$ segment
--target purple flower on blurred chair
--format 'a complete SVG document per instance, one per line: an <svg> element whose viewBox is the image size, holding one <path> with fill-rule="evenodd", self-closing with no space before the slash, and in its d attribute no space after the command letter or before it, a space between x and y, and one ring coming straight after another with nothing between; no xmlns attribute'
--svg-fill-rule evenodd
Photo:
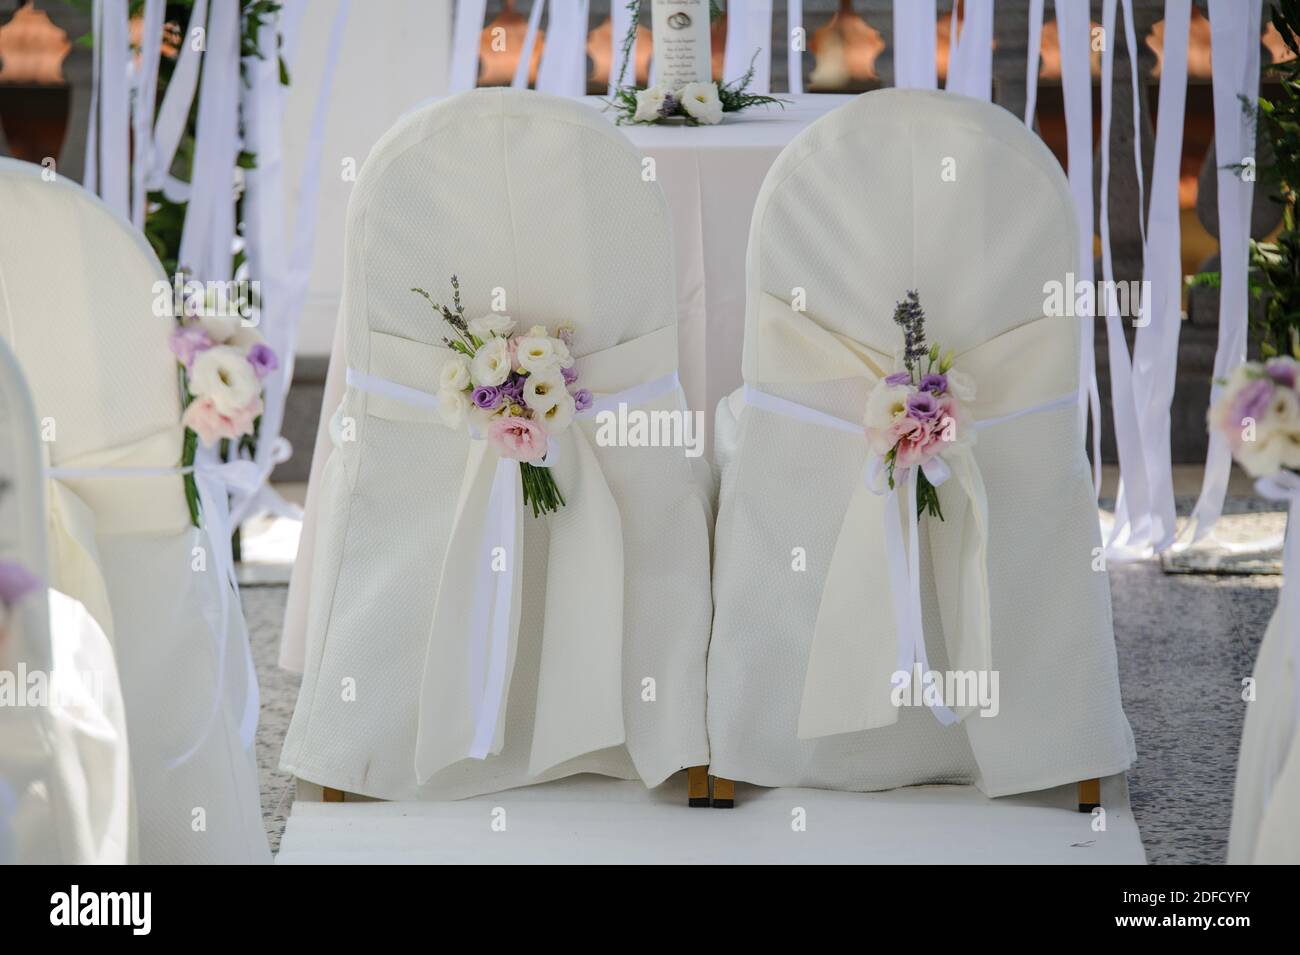
<svg viewBox="0 0 1300 955"><path fill-rule="evenodd" d="M187 370L191 368L196 355L213 347L215 342L202 327L196 324L185 324L177 327L173 332L169 343L171 350L178 360L185 366Z"/></svg>
<svg viewBox="0 0 1300 955"><path fill-rule="evenodd" d="M1264 417L1273 395L1274 385L1269 378L1259 378L1247 384L1237 396L1232 409L1234 426L1240 426L1247 419L1257 422Z"/></svg>
<svg viewBox="0 0 1300 955"><path fill-rule="evenodd" d="M42 588L42 581L29 571L21 564L14 560L0 559L0 603L7 609L12 609L23 597Z"/></svg>
<svg viewBox="0 0 1300 955"><path fill-rule="evenodd" d="M257 343L252 346L247 355L247 359L252 366L258 379L263 379L279 368L279 362L273 350L267 345L263 343Z"/></svg>
<svg viewBox="0 0 1300 955"><path fill-rule="evenodd" d="M946 393L947 389L947 379L945 375L938 373L931 373L923 376L919 385L919 391L926 392L936 395L940 395Z"/></svg>
<svg viewBox="0 0 1300 955"><path fill-rule="evenodd" d="M579 377L575 366L561 368L561 373L566 386L574 384Z"/></svg>
<svg viewBox="0 0 1300 955"><path fill-rule="evenodd" d="M928 392L917 392L907 398L907 412L909 417L919 421L930 421L938 417L940 409L938 402L933 395Z"/></svg>
<svg viewBox="0 0 1300 955"><path fill-rule="evenodd" d="M594 404L594 399L590 390L586 389L579 389L573 393L576 411L580 412L588 410Z"/></svg>
<svg viewBox="0 0 1300 955"><path fill-rule="evenodd" d="M485 410L491 410L496 408L500 405L503 395L503 389L495 386L481 386L474 389L471 396L472 400L476 407Z"/></svg>
<svg viewBox="0 0 1300 955"><path fill-rule="evenodd" d="M911 380L911 373L907 371L900 371L890 374L885 378L885 382L890 385L894 386L910 384Z"/></svg>

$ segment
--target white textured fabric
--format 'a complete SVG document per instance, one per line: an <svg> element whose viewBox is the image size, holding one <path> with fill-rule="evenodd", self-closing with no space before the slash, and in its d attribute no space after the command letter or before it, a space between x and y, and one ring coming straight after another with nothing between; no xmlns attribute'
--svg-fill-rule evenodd
<svg viewBox="0 0 1300 955"><path fill-rule="evenodd" d="M0 863L122 864L133 858L131 782L123 704L113 654L104 633L79 603L63 594L41 588L9 611L0 608L0 678L6 683L4 704L0 704ZM11 351L0 342L0 480L0 557L17 562L38 576L44 575L45 557L43 487L34 408ZM44 685L44 699L34 698L28 690Z"/></svg>
<svg viewBox="0 0 1300 955"><path fill-rule="evenodd" d="M140 861L147 863L268 862L269 852L261 822L256 759L238 740L243 699L223 699L210 720L218 689L242 686L246 629L233 597L225 641L217 639L222 582L206 535L192 527L178 476L68 479L48 482L51 584L84 603L112 640L126 706L140 828ZM64 179L43 180L41 167L0 159L0 207L5 208L6 228L0 231L0 334L13 348L32 388L50 466L68 468L176 467L181 457L180 405L175 360L168 347L171 318L154 314L154 283L167 281L146 240L92 196ZM182 765L171 764L201 738L202 746ZM208 556L203 571L195 568L195 547Z"/></svg>
<svg viewBox="0 0 1300 955"><path fill-rule="evenodd" d="M925 707L907 707L893 726L802 741L796 735L812 633L830 559L853 487L862 479L866 442L854 435L744 408L738 394L720 404L715 438L722 475L714 573L715 620L709 660L709 732L715 773L761 784L869 790L926 782L972 782L991 796L1028 791L1122 771L1134 759L1133 739L1121 709L1106 576L1092 567L1100 535L1074 410L1044 412L981 431L974 452L987 490L993 667L1000 674L1000 713L943 728ZM1074 219L1064 179L1048 150L1011 113L951 94L910 89L868 93L809 127L776 161L758 198L749 242L745 381L772 393L850 420L860 419L868 389L865 377L830 378L826 367L759 334L763 305L806 292L806 321L878 352L894 353L901 344L892 309L907 289L918 288L930 339L960 354L1031 322L1042 319L1044 281L1062 281L1075 263ZM1077 386L1077 331L1062 318L1052 348L1037 346L1005 372L1057 379L1064 394ZM947 667L947 647L929 567L936 558L921 535L922 609L930 661L939 671ZM998 402L998 376L984 372L975 417ZM864 618L860 638L894 644L895 634ZM806 553L807 570L794 570L795 548ZM885 567L862 567L862 574L887 574ZM784 383L767 383L775 367Z"/></svg>
<svg viewBox="0 0 1300 955"><path fill-rule="evenodd" d="M680 767L708 762L704 717L704 666L711 609L708 585L708 520L705 496L680 448L594 448L621 515L624 550L623 708L627 743L569 760L536 777L528 773L545 607L549 518L523 517L521 624L507 703L502 752L485 760L460 760L417 785L415 759L419 695L445 554L471 443L465 432L447 429L434 412L349 389L333 420L355 423L354 442L335 427L324 473L308 502L307 526L314 528L311 550L299 555L290 600L307 608L305 677L281 758L283 767L314 783L387 799L456 798L585 771L658 782ZM488 314L494 289L505 289L507 311L520 325L573 323L579 373L599 392L597 354L675 323L669 218L660 187L642 179L640 157L615 130L586 106L527 91L476 89L410 114L376 145L363 168L349 208L344 301L340 318L348 367L430 393L436 393L445 327L411 288L417 286L446 301L450 275L458 275L467 315ZM645 679L654 680L655 702L642 701Z"/></svg>
<svg viewBox="0 0 1300 955"><path fill-rule="evenodd" d="M1295 652L1295 634L1287 634L1281 609L1272 618L1259 651L1254 671L1255 697L1248 705L1238 760L1227 862L1231 864L1300 864L1300 736L1295 689L1300 683L1295 671L1300 664Z"/></svg>

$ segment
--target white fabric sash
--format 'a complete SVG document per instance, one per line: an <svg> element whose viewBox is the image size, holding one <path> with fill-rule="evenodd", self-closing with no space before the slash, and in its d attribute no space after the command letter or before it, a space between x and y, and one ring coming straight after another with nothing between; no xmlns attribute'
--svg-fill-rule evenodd
<svg viewBox="0 0 1300 955"><path fill-rule="evenodd" d="M891 674L869 664L864 669L853 659L884 662L885 656L846 650L846 644L856 638L844 630L845 617L837 611L851 602L833 591L837 588L860 589L862 570L879 564L858 561L857 547L870 546L861 506L866 500L856 493L850 503L823 590L800 713L799 738L806 739L886 725L895 721L881 707L868 704L872 687L905 687L915 674L930 673L922 623L916 473L914 469L887 491L884 485L881 459L872 457L863 471L862 485L874 495L884 496L884 548L889 577L889 594L896 626L896 653ZM960 620L958 638L969 645L962 661L981 661L983 669L992 668L987 571L983 565L987 539L987 502L980 472L969 447L960 447L924 466L925 477L938 489L955 477L963 501L945 500L945 514L959 524L968 514L975 518L956 542L960 572L975 581L973 600L965 604L972 612ZM864 426L745 385L744 403L763 411L863 436ZM824 673L832 667L838 672L861 672L863 692L858 704L832 712L826 705ZM1006 423L1024 416L1072 406L1076 399L1072 392L1035 406L973 423L976 430ZM950 725L965 717L938 700L926 703L941 724ZM939 572L942 562L935 563L936 586L965 584ZM908 521L904 535L900 506ZM845 535L855 538L855 546L845 544ZM854 708L864 715L855 719Z"/></svg>
<svg viewBox="0 0 1300 955"><path fill-rule="evenodd" d="M504 746L504 719L517 642L521 606L523 507L519 462L501 457L474 431L438 589L421 690L415 769L420 782L463 758L484 759ZM551 467L567 505L548 517L549 545L540 673L529 770L533 776L576 756L624 743L622 676L623 593L623 546L619 511L586 432L573 425L554 437L542 466ZM590 420L603 411L646 404L675 393L684 408L677 372L675 335L670 327L616 347L621 370L670 367L674 370L628 388L604 394L577 418ZM353 389L430 411L438 409L436 395L349 367L346 382Z"/></svg>
<svg viewBox="0 0 1300 955"><path fill-rule="evenodd" d="M453 27L449 73L449 92L453 93L474 88L477 83L479 68L480 34L483 29L486 10L486 0L457 0Z"/></svg>
<svg viewBox="0 0 1300 955"><path fill-rule="evenodd" d="M967 0L959 37L957 4L953 5L950 22L950 52L945 90L987 101L991 99L992 85L993 0Z"/></svg>
<svg viewBox="0 0 1300 955"><path fill-rule="evenodd" d="M529 17L519 59L512 80L512 87L518 89L528 88L529 76L542 13L546 5L545 0L534 0L531 6ZM479 43L478 34L474 35L474 43L477 48ZM548 51L553 37L547 36Z"/></svg>
<svg viewBox="0 0 1300 955"><path fill-rule="evenodd" d="M936 44L936 24L937 20L935 0L914 0L914 2L893 3L894 52L894 85L899 88L937 89Z"/></svg>
<svg viewBox="0 0 1300 955"><path fill-rule="evenodd" d="M200 447L193 466L61 466L45 468L45 476L53 483L50 496L52 549L58 563L60 588L81 600L111 638L113 634L111 604L98 562L93 511L66 485L69 481L154 478L193 475L216 572L218 576L219 616L213 633L217 680L207 718L193 742L167 763L170 769L190 760L211 734L225 696L224 680L232 605L239 611L239 592L232 548L233 526L230 520L229 498L234 493L250 493L264 482L271 469L285 457L283 450L262 465L246 460L220 461L214 450ZM246 751L254 744L259 712L259 692L251 648L246 637L243 641L245 680L239 735Z"/></svg>
<svg viewBox="0 0 1300 955"><path fill-rule="evenodd" d="M1269 500L1288 504L1288 516L1283 553L1283 585L1276 612L1288 644L1288 651L1282 659L1290 661L1294 683L1292 694L1294 711L1289 722L1276 721L1270 729L1276 740L1265 749L1271 758L1263 768L1262 805L1267 806L1272 792L1282 768L1282 760L1276 759L1277 755L1288 753L1296 728L1300 723L1300 602L1295 595L1295 581L1300 572L1300 474L1284 471L1271 477L1259 479L1254 486L1258 494Z"/></svg>
<svg viewBox="0 0 1300 955"><path fill-rule="evenodd" d="M743 76L753 61L754 74L750 89L753 93L766 94L770 93L771 44L773 17L773 0L731 0L727 5L727 32L724 50L723 80L728 84Z"/></svg>

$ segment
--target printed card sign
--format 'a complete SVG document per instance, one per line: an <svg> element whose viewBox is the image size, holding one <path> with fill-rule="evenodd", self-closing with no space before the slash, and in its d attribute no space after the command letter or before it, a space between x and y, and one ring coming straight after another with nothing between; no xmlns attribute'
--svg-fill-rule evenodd
<svg viewBox="0 0 1300 955"><path fill-rule="evenodd" d="M654 0L652 19L654 46L656 84L674 90L692 82L708 82L711 78L711 62L709 4L707 0Z"/></svg>

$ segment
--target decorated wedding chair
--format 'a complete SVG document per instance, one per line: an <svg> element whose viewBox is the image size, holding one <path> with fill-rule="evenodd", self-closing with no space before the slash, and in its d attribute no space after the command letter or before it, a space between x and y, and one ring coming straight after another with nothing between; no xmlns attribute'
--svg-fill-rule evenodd
<svg viewBox="0 0 1300 955"><path fill-rule="evenodd" d="M0 863L119 864L133 860L133 819L125 717L113 654L106 636L80 603L45 586L46 546L42 461L32 400L12 352L0 341Z"/></svg>
<svg viewBox="0 0 1300 955"><path fill-rule="evenodd" d="M1079 326L1073 319L1045 316L1045 282L1065 283L1077 260L1074 215L1060 166L1038 138L1002 108L945 93L887 90L865 94L815 123L790 143L771 168L756 203L749 241L743 388L720 403L715 431L721 483L714 572L715 616L708 668L708 720L714 773L767 786L801 786L863 791L926 783L966 783L996 797L1078 782L1084 810L1100 802L1096 779L1125 770L1134 758L1134 743L1120 701L1107 578L1076 403ZM886 443L923 434L945 443L910 445L916 455L930 447L946 449L924 466L901 445L886 460ZM935 487L942 516L917 512ZM896 417L917 392L917 422ZM905 328L926 338L904 355Z"/></svg>
<svg viewBox="0 0 1300 955"><path fill-rule="evenodd" d="M640 780L653 787L678 770L707 764L704 669L710 616L708 495L682 447L618 445L600 436L602 412L681 414L670 225L662 192L633 148L608 120L586 105L526 91L484 89L467 92L409 114L374 147L359 175L348 208L343 305L347 389L332 418L330 457L307 505L315 543L294 573L297 586L308 586L304 680L282 755L282 766L335 800L354 795L394 800L459 798L586 772ZM458 374L449 341L459 336L429 300L469 319L471 326L570 326L571 369L595 402L549 439L545 465L566 504L540 517L521 501L522 466L494 444L485 418L449 426L444 417L461 398L438 395Z"/></svg>
<svg viewBox="0 0 1300 955"><path fill-rule="evenodd" d="M253 747L258 697L246 629L233 584L220 469L203 467L193 472L206 530L193 526L182 468L181 400L176 361L168 346L175 320L154 310L159 290L172 287L145 238L78 186L30 164L0 159L0 202L6 225L0 232L0 335L14 351L33 392L46 466L50 585L82 602L112 641L125 702L139 829L139 859L146 863L222 863L270 861L260 813L258 774Z"/></svg>

